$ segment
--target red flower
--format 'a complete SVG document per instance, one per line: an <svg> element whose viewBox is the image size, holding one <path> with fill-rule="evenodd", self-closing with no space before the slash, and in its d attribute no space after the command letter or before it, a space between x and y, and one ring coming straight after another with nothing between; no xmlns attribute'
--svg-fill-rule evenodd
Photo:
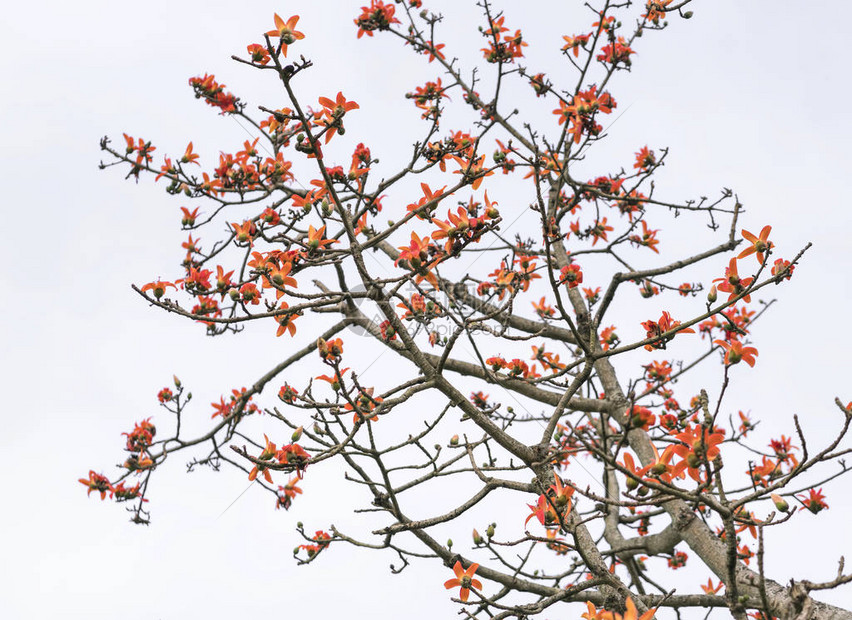
<svg viewBox="0 0 852 620"><path fill-rule="evenodd" d="M675 570L682 567L686 565L687 557L688 557L686 553L681 551L676 551L673 556L668 559L668 566Z"/></svg>
<svg viewBox="0 0 852 620"><path fill-rule="evenodd" d="M343 346L342 339L338 338L328 341L321 338L317 340L317 348L320 355L326 362L333 362L339 360L342 354Z"/></svg>
<svg viewBox="0 0 852 620"><path fill-rule="evenodd" d="M453 568L456 577L445 582L444 585L447 590L456 587L460 587L459 598L465 603L468 599L471 588L479 590L482 588L481 582L473 577L476 571L479 567L477 563L472 563L467 570L463 570L461 562L457 561Z"/></svg>
<svg viewBox="0 0 852 620"><path fill-rule="evenodd" d="M579 284L583 282L583 274L579 265L575 264L571 264L562 268L560 272L560 276L559 283L567 283L569 288L576 288Z"/></svg>
<svg viewBox="0 0 852 620"><path fill-rule="evenodd" d="M93 491L99 492L102 500L105 499L107 491L112 492L113 488L107 477L90 470L88 479L79 479L79 482L87 486L88 488L87 497Z"/></svg>
<svg viewBox="0 0 852 620"><path fill-rule="evenodd" d="M789 261L780 258L775 261L770 273L777 278L776 284L780 283L781 279L791 279L794 267Z"/></svg>
<svg viewBox="0 0 852 620"><path fill-rule="evenodd" d="M353 411L353 423L356 424L368 419L373 422L378 422L378 415L369 416L382 401L382 398L373 396L374 388L362 388L357 396L352 402L345 405L344 409L348 411Z"/></svg>
<svg viewBox="0 0 852 620"><path fill-rule="evenodd" d="M654 152L649 150L647 146L645 146L636 153L636 160L633 167L637 169L644 170L652 166L656 163L656 160Z"/></svg>
<svg viewBox="0 0 852 620"><path fill-rule="evenodd" d="M285 383L280 389L278 395L279 399L286 403L290 404L294 403L298 395L298 391L287 383Z"/></svg>
<svg viewBox="0 0 852 620"><path fill-rule="evenodd" d="M359 28L357 37L360 38L365 34L372 37L374 31L388 30L393 23L401 23L394 17L395 9L393 5L386 4L380 0L371 0L370 7L361 7L363 13L353 21Z"/></svg>
<svg viewBox="0 0 852 620"><path fill-rule="evenodd" d="M303 491L296 485L300 478L296 477L295 479L292 479L284 486L279 485L278 490L278 498L276 504L276 509L283 508L287 511L298 493L302 495Z"/></svg>
<svg viewBox="0 0 852 620"><path fill-rule="evenodd" d="M664 311L658 322L646 321L641 324L646 330L646 338L656 338L674 330L680 325L680 322L672 320L668 312ZM649 351L656 349L664 349L666 341L670 338L665 338L645 345L645 349ZM694 333L693 328L686 328L675 331L675 333Z"/></svg>
<svg viewBox="0 0 852 620"><path fill-rule="evenodd" d="M717 278L712 281L721 283L717 287L719 291L730 293L729 302L741 294L752 284L753 278L740 279L737 269L736 258L731 258L729 265L726 269L724 278ZM750 295L746 295L741 299L748 304L751 300Z"/></svg>
<svg viewBox="0 0 852 620"><path fill-rule="evenodd" d="M619 36L616 42L607 45L601 48L601 52L596 58L597 60L613 64L623 63L627 66L631 65L630 55L635 53L626 43L625 39Z"/></svg>
<svg viewBox="0 0 852 620"><path fill-rule="evenodd" d="M699 468L705 460L709 462L714 460L720 453L719 445L724 439L724 433L716 429L710 430L697 426L692 426L673 437L682 443L666 448L685 460L674 466L672 474L678 477L686 468L693 479L700 482L700 473Z"/></svg>

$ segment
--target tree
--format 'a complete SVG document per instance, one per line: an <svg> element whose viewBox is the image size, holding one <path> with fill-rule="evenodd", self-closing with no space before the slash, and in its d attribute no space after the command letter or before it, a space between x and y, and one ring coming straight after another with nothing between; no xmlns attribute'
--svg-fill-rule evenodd
<svg viewBox="0 0 852 620"><path fill-rule="evenodd" d="M424 121L423 135L404 164L392 170L361 142L353 151L344 136L360 107L334 88L315 100L299 94L299 79L313 64L295 59L302 38L297 17L282 18L237 61L280 80L287 98L284 108L262 108L259 120L211 74L189 80L196 96L222 113L249 122L262 137L220 157L218 167L202 169L190 141L182 156L155 161L153 143L126 135L120 148L103 139L108 164L129 167L128 177L152 173L172 194L199 201L183 210L183 225L189 231L180 278L151 281L137 289L151 304L203 324L211 336L237 331L255 319L282 338L300 338L315 313L327 323L252 386L234 389L214 403L214 426L196 438L180 430L191 395L178 380L157 396L176 422L141 421L127 434L125 472L114 480L93 471L83 481L91 491L130 503L136 522L147 523L146 494L153 472L178 451L193 450L193 466L232 464L273 494L276 506L287 509L309 483L311 469L334 457L371 493L377 539L364 541L336 529L313 533L302 528L297 560L307 564L338 543L393 549L405 567L413 556L437 557L448 566L447 582L471 614L530 616L562 601L588 601L587 615L601 617L603 608L629 616L632 609L728 607L736 617L758 609L779 617L840 612L810 600L808 591L845 583L842 567L832 583L797 582L789 589L763 578L763 530L826 507L822 485L846 470L824 467L845 453L840 445L850 422L850 407L837 400L839 430L830 444L810 449L798 421L769 447L747 445L756 421L743 414L728 424L722 402L730 379L744 380L757 359L748 331L759 316L751 297L790 278L805 249L779 257L767 225L740 231L741 206L729 189L716 198L677 202L658 198L653 182L668 153L643 147L617 173L605 172L590 154L619 105L609 83L630 67L642 34L656 34L668 20L689 16L685 3L650 3L639 12L609 2L590 13L589 27L567 35L559 46L578 75L563 85L520 67L527 42L489 3L483 3L481 73L449 57L439 39L441 20L415 3L373 3L356 18L358 36L397 35L442 75L406 94ZM691 216L719 232L715 244L662 259L657 225L679 226ZM687 562L687 553L708 568L706 589L674 594L644 566L660 556L675 570ZM353 352L372 340L400 361L382 386L361 381L365 360ZM722 363L719 393L675 394L675 381L715 360ZM528 514L489 523L472 519L479 506L495 498ZM445 525L473 527L472 544L442 542ZM705 285L692 275L706 262L723 258L726 265ZM195 230L218 227L228 233L205 251ZM525 208L508 207L502 191L525 192ZM440 488L441 509L416 501ZM587 470L597 475L598 487L575 482ZM270 384L281 403L260 402Z"/></svg>

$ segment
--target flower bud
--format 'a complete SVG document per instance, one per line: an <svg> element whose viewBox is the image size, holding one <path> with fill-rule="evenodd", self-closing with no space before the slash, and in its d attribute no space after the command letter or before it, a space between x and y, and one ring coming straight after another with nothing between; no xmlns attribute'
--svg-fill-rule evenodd
<svg viewBox="0 0 852 620"><path fill-rule="evenodd" d="M451 446L457 446L459 443L459 436L456 434L451 438L450 443Z"/></svg>
<svg viewBox="0 0 852 620"><path fill-rule="evenodd" d="M661 475L667 472L668 466L664 463L657 463L651 468L651 472L655 475Z"/></svg>
<svg viewBox="0 0 852 620"><path fill-rule="evenodd" d="M177 376L173 375L174 385L175 383L176 388L180 389L182 384L181 383L180 379Z"/></svg>
<svg viewBox="0 0 852 620"><path fill-rule="evenodd" d="M708 302L712 304L716 302L718 296L717 291L717 289L715 285L713 285L708 293L707 298Z"/></svg>
<svg viewBox="0 0 852 620"><path fill-rule="evenodd" d="M291 442L295 443L295 442L299 441L302 435L303 431L303 426L300 426L292 433L291 438Z"/></svg>
<svg viewBox="0 0 852 620"><path fill-rule="evenodd" d="M491 523L486 530L486 533L489 538L489 539L493 537L495 533L496 523Z"/></svg>
<svg viewBox="0 0 852 620"><path fill-rule="evenodd" d="M480 545L484 542L481 536L478 531L474 528L472 533L473 541L475 545Z"/></svg>
<svg viewBox="0 0 852 620"><path fill-rule="evenodd" d="M453 544L453 543L452 539L448 539L447 543L447 547L450 549L452 548Z"/></svg>
<svg viewBox="0 0 852 620"><path fill-rule="evenodd" d="M789 511L789 505L787 501L782 497L778 494L772 493L770 496L776 507L780 511L785 513Z"/></svg>

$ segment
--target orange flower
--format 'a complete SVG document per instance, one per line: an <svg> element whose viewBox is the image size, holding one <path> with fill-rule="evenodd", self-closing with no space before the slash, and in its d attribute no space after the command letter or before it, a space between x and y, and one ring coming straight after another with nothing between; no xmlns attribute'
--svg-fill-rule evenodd
<svg viewBox="0 0 852 620"><path fill-rule="evenodd" d="M186 207L181 207L181 211L183 212L183 216L181 220L181 225L185 227L190 227L194 225L199 213L199 208L197 207L191 211Z"/></svg>
<svg viewBox="0 0 852 620"><path fill-rule="evenodd" d="M555 312L554 308L550 305L546 303L545 298L546 297L542 297L539 302L532 302L533 307L538 315L542 318L546 318L547 317L551 318L554 316Z"/></svg>
<svg viewBox="0 0 852 620"><path fill-rule="evenodd" d="M731 258L729 264L725 272L725 277L714 279L713 282L719 282L717 289L720 291L730 293L729 302L741 294L752 284L753 278L748 278L740 279L737 268L736 258ZM751 300L750 295L746 295L741 299L748 304Z"/></svg>
<svg viewBox="0 0 852 620"><path fill-rule="evenodd" d="M745 347L737 340L732 340L730 343L722 340L717 340L713 342L719 345L726 350L724 361L726 365L732 365L744 361L752 368L755 363L755 358L758 354L757 348L752 347Z"/></svg>
<svg viewBox="0 0 852 620"><path fill-rule="evenodd" d="M659 19L664 18L668 9L666 8L673 0L648 0L646 3L646 9L647 13L641 16L658 26Z"/></svg>
<svg viewBox="0 0 852 620"><path fill-rule="evenodd" d="M373 36L373 31L377 31L389 30L391 24L396 23L400 23L400 21L394 17L395 11L395 7L391 4L386 4L380 0L372 0L369 7L361 7L362 11L361 15L353 21L359 28L357 35L359 39L365 34L371 37Z"/></svg>
<svg viewBox="0 0 852 620"><path fill-rule="evenodd" d="M346 112L359 108L359 105L353 101L347 101L340 91L334 101L325 97L320 97L318 101L324 108L315 121L315 125L327 127L325 134L325 143L328 143L335 133L339 133L342 135L345 131L342 124L342 119Z"/></svg>
<svg viewBox="0 0 852 620"><path fill-rule="evenodd" d="M263 282L263 288L275 287L277 291L277 298L280 298L284 293L284 286L298 287L297 281L289 275L292 269L292 263L284 262L280 268L275 264L271 262L265 264L266 270L264 274L265 278Z"/></svg>
<svg viewBox="0 0 852 620"><path fill-rule="evenodd" d="M287 332L292 336L294 336L296 332L296 328L293 322L301 315L296 311L290 311L276 316L275 318L279 326L276 335L279 337ZM285 302L281 302L280 309L285 311L290 306Z"/></svg>
<svg viewBox="0 0 852 620"><path fill-rule="evenodd" d="M437 205L439 201L438 199L443 195L446 186L434 191L425 183L421 183L421 188L424 195L415 203L410 203L407 207L407 211L416 211L430 203L435 203L430 205L429 211L431 212ZM420 219L428 219L423 216L427 214L425 213L418 212L416 216Z"/></svg>
<svg viewBox="0 0 852 620"><path fill-rule="evenodd" d="M343 375L350 369L348 367L341 370L336 370L334 376L320 375L315 378L318 380L322 380L328 382L334 391L339 391L343 385L341 383Z"/></svg>
<svg viewBox="0 0 852 620"><path fill-rule="evenodd" d="M299 479L297 475L296 479L292 479L284 486L279 485L278 490L278 498L276 504L276 509L283 507L285 510L289 509L293 499L295 499L297 494L302 494L303 492L297 485Z"/></svg>
<svg viewBox="0 0 852 620"><path fill-rule="evenodd" d="M149 290L153 290L153 294L156 299L160 299L164 294L167 287L170 287L176 289L176 287L173 283L169 282L165 282L158 280L157 281L148 283L141 288L141 292L144 293Z"/></svg>
<svg viewBox="0 0 852 620"><path fill-rule="evenodd" d="M638 611L632 598L628 597L626 601L626 610L624 615L612 612L605 611L599 616L603 620L650 620L654 615L657 609L658 608L651 608L640 616L638 615Z"/></svg>
<svg viewBox="0 0 852 620"><path fill-rule="evenodd" d="M251 44L247 46L247 50L251 57L251 61L262 66L266 65L270 60L270 56L267 50L262 46L258 44Z"/></svg>
<svg viewBox="0 0 852 620"><path fill-rule="evenodd" d="M652 166L656 163L655 153L649 149L646 145L636 153L636 160L633 166L635 169L644 170Z"/></svg>
<svg viewBox="0 0 852 620"><path fill-rule="evenodd" d="M822 489L816 490L810 488L808 496L803 499L804 496L796 496L797 499L802 502L805 507L814 514L816 514L822 510L828 508L827 503L823 500L825 499L823 494Z"/></svg>
<svg viewBox="0 0 852 620"><path fill-rule="evenodd" d="M473 577L476 571L480 566L476 563L471 563L467 570L463 570L460 560L456 562L453 568L456 578L448 580L443 584L447 590L456 587L460 587L459 598L465 603L468 599L471 588L479 590L482 588L481 582Z"/></svg>
<svg viewBox="0 0 852 620"><path fill-rule="evenodd" d="M193 163L197 165L201 165L196 161L199 157L199 155L193 152L193 143L189 142L184 154L181 159L181 163Z"/></svg>
<svg viewBox="0 0 852 620"><path fill-rule="evenodd" d="M771 226L767 225L761 231L758 238L744 228L741 232L744 238L753 244L741 252L736 259L741 259L750 255L755 254L760 264L765 263L765 253L773 247L772 243L768 241L768 237L771 231Z"/></svg>
<svg viewBox="0 0 852 620"><path fill-rule="evenodd" d="M377 405L381 404L382 398L373 396L374 388L361 388L357 397L353 399L351 403L347 403L343 409L354 412L353 417L353 423L356 424L367 419L373 422L378 422L378 415L369 416L375 409Z"/></svg>
<svg viewBox="0 0 852 620"><path fill-rule="evenodd" d="M641 220L641 224L643 229L642 235L632 235L629 237L629 241L638 245L647 247L651 249L656 253L660 251L655 247L660 241L655 237L659 230L649 230L645 220Z"/></svg>
<svg viewBox="0 0 852 620"><path fill-rule="evenodd" d="M664 311L658 322L650 321L642 322L642 326L646 329L646 338L655 338L674 330L680 325L680 321L674 321L671 317L668 312ZM645 349L649 351L656 349L664 349L667 338L645 345ZM690 328L685 328L676 331L675 333L694 333L694 330Z"/></svg>
<svg viewBox="0 0 852 620"><path fill-rule="evenodd" d="M294 30L299 19L298 15L290 17L286 22L275 12L274 19L276 29L265 33L270 36L275 36L280 38L281 50L284 56L287 57L287 46L293 44L297 40L303 39L306 36L301 32Z"/></svg>
<svg viewBox="0 0 852 620"><path fill-rule="evenodd" d="M246 220L242 224L232 223L230 224L234 231L237 243L248 243L253 246L253 235L256 234L256 227L251 220Z"/></svg>
<svg viewBox="0 0 852 620"><path fill-rule="evenodd" d="M562 47L562 51L566 52L571 50L576 59L579 55L580 47L584 47L589 41L591 34L583 34L585 35L567 36L562 36L566 44Z"/></svg>
<svg viewBox="0 0 852 620"><path fill-rule="evenodd" d="M340 359L343 349L343 344L342 339L338 338L328 341L321 338L317 340L317 349L321 357L327 362L333 362Z"/></svg>
<svg viewBox="0 0 852 620"><path fill-rule="evenodd" d="M707 594L713 594L717 593L721 590L724 585L723 582L720 581L718 585L714 586L712 581L709 577L707 584L701 585L702 590Z"/></svg>
<svg viewBox="0 0 852 620"><path fill-rule="evenodd" d="M254 481L260 472L268 483L272 483L272 478L270 472L263 463L256 463L249 475L249 480ZM257 461L270 461L276 453L276 447L274 443L270 442L269 438L265 434L266 445L263 451L258 457Z"/></svg>
<svg viewBox="0 0 852 620"><path fill-rule="evenodd" d="M719 445L724 439L724 433L714 429L712 433L706 428L692 426L680 433L674 435L674 438L683 443L666 448L684 459L673 468L673 475L679 475L686 469L693 479L700 482L700 473L699 469L705 458L709 462L716 458L720 452Z"/></svg>
<svg viewBox="0 0 852 620"><path fill-rule="evenodd" d="M93 491L99 492L102 500L106 498L106 492L114 490L107 477L90 470L88 479L79 479L79 482L87 486L88 488L87 497Z"/></svg>
<svg viewBox="0 0 852 620"><path fill-rule="evenodd" d="M465 160L457 156L452 156L462 168L454 172L456 174L462 174L465 181L471 183L472 190L477 190L483 181L484 177L493 175L493 170L484 171L484 163L485 155L478 158Z"/></svg>
<svg viewBox="0 0 852 620"><path fill-rule="evenodd" d="M333 244L338 241L335 239L324 239L326 226L324 226L317 230L310 224L308 232L308 236L307 247L312 251L325 248L325 246Z"/></svg>
<svg viewBox="0 0 852 620"><path fill-rule="evenodd" d="M330 116L336 118L343 116L347 112L354 109L358 109L359 105L353 101L347 101L340 91L338 93L334 101L325 97L319 97L318 102L325 108L324 113L326 113Z"/></svg>

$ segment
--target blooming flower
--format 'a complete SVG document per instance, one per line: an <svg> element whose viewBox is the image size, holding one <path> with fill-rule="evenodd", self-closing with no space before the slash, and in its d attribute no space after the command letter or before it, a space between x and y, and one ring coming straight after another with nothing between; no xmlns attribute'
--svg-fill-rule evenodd
<svg viewBox="0 0 852 620"><path fill-rule="evenodd" d="M295 30L300 17L298 15L290 17L287 21L283 20L276 12L274 15L275 29L267 32L266 35L279 37L281 45L281 50L284 56L287 57L287 50L288 46L305 37L303 33Z"/></svg>
<svg viewBox="0 0 852 620"><path fill-rule="evenodd" d="M79 482L87 486L88 488L87 497L93 491L99 492L102 500L106 498L106 492L114 490L107 477L90 470L88 479L79 479Z"/></svg>
<svg viewBox="0 0 852 620"><path fill-rule="evenodd" d="M726 350L724 361L726 365L731 365L739 363L741 361L745 361L749 366L753 367L755 363L755 358L758 354L757 348L751 347L744 347L740 341L732 339L730 343L722 340L717 340L713 342L719 345Z"/></svg>
<svg viewBox="0 0 852 620"><path fill-rule="evenodd" d="M177 288L174 284L170 282L165 282L158 280L156 282L152 282L145 285L140 289L142 293L152 290L155 298L159 299L164 295L166 287Z"/></svg>
<svg viewBox="0 0 852 620"><path fill-rule="evenodd" d="M391 4L386 4L380 0L372 0L369 7L361 7L363 13L353 21L359 28L357 36L359 39L365 34L371 37L373 36L373 31L389 30L392 23L401 23L394 17L395 11L395 7Z"/></svg>
<svg viewBox="0 0 852 620"><path fill-rule="evenodd" d="M482 588L481 582L473 577L476 571L480 566L476 563L471 563L467 570L463 570L462 565L460 561L456 561L453 570L456 576L455 578L446 581L444 585L447 590L456 587L460 587L459 598L465 603L468 599L471 588L479 590Z"/></svg>
<svg viewBox="0 0 852 620"><path fill-rule="evenodd" d="M656 338L675 329L680 325L680 321L674 321L667 311L663 311L661 318L657 321L646 321L641 323L642 327L646 329L646 338ZM645 349L649 351L656 349L665 349L666 338L645 345ZM675 331L675 333L694 333L693 328L686 328Z"/></svg>
<svg viewBox="0 0 852 620"><path fill-rule="evenodd" d="M716 288L720 291L730 293L729 302L741 294L753 283L753 277L741 279L738 274L736 258L731 258L729 265L726 269L724 278L719 278L712 280L719 283ZM746 295L741 299L748 304L751 300L750 295Z"/></svg>
<svg viewBox="0 0 852 620"><path fill-rule="evenodd" d="M765 254L773 247L772 243L768 241L768 237L771 231L771 226L767 225L761 231L759 237L757 237L748 231L743 229L741 232L743 237L751 243L752 245L743 250L736 258L741 259L750 255L755 254L760 264L765 263Z"/></svg>

